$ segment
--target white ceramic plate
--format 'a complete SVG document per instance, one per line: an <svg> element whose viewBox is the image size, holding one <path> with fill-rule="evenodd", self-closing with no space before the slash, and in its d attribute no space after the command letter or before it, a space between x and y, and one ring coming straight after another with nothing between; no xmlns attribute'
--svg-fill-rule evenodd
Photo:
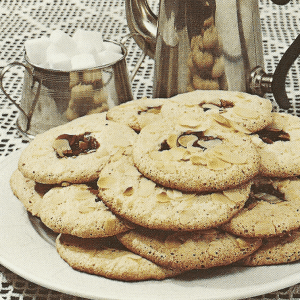
<svg viewBox="0 0 300 300"><path fill-rule="evenodd" d="M279 290L294 285L300 281L300 262L287 265L249 268L226 267L202 271L193 271L177 278L160 281L151 281L127 283L107 279L75 271L66 264L58 255L53 245L55 235L41 225L38 219L30 217L19 201L12 193L9 186L9 179L12 173L17 167L18 153L12 154L0 164L0 263L25 279L47 288L68 294L93 299L132 299L161 299L165 300L170 299L223 299L237 299L251 297Z"/></svg>

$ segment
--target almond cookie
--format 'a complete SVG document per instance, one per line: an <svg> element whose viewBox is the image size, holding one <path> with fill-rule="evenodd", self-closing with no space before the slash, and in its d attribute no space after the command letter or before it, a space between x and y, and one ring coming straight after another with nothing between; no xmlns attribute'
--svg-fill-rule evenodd
<svg viewBox="0 0 300 300"><path fill-rule="evenodd" d="M195 269L206 269L211 267L228 265L243 258L257 250L261 244L261 239L254 239L240 238L216 229L211 229L202 231L184 232L156 231L140 228L123 233L117 236L120 242L127 248L133 252L159 265L169 268L178 268L185 271Z"/></svg>
<svg viewBox="0 0 300 300"><path fill-rule="evenodd" d="M50 130L37 136L21 154L18 165L19 169L25 177L29 178L37 182L47 184L59 184L63 182L78 183L89 182L97 179L99 172L108 161L112 155L119 151L126 151L127 147L131 147L136 138L137 134L129 127L115 122L104 120L102 114L94 114L82 117L63 125Z"/></svg>
<svg viewBox="0 0 300 300"><path fill-rule="evenodd" d="M14 195L20 200L28 212L35 216L39 216L40 206L43 199L44 194L51 189L54 185L46 185L37 183L30 179L24 177L21 172L17 168L13 173L10 179L10 186L12 190Z"/></svg>
<svg viewBox="0 0 300 300"><path fill-rule="evenodd" d="M160 113L163 103L165 103L166 99L157 98L155 99L148 98L139 99L130 101L114 107L110 109L107 113L107 119L127 125L133 129L138 132L146 125L150 123L156 122L156 121L161 119L162 117Z"/></svg>
<svg viewBox="0 0 300 300"><path fill-rule="evenodd" d="M108 209L97 195L97 190L85 184L75 184L65 187L56 187L52 189L44 195L40 208L40 218L44 224L55 232L69 234L85 238L94 238L110 236L129 230L129 224L117 217Z"/></svg>
<svg viewBox="0 0 300 300"><path fill-rule="evenodd" d="M300 231L293 231L281 237L273 237L268 239L264 239L262 245L259 249L249 256L241 261L241 264L248 266L269 265L274 265L294 262L300 259Z"/></svg>
<svg viewBox="0 0 300 300"><path fill-rule="evenodd" d="M288 177L300 175L300 118L286 113L272 113L273 121L269 126L253 135L252 138L253 143L257 146L258 151L261 157L261 161L260 172L262 176L275 177Z"/></svg>
<svg viewBox="0 0 300 300"><path fill-rule="evenodd" d="M251 237L267 237L285 234L285 233L299 228L300 224L300 179L296 178L284 179L257 178L252 186L249 199L246 203L244 208L227 223L221 226L222 228L229 232L240 236Z"/></svg>
<svg viewBox="0 0 300 300"><path fill-rule="evenodd" d="M173 123L163 122L148 125L142 129L133 147L133 156L135 165L144 176L166 187L185 191L196 192L213 191L233 188L248 181L258 173L259 167L259 156L248 135L240 133L220 132L210 125L211 119L208 118L201 121L189 120L183 125Z"/></svg>
<svg viewBox="0 0 300 300"><path fill-rule="evenodd" d="M56 240L56 247L59 254L73 269L84 272L105 277L111 279L125 281L138 281L154 279L155 280L160 280L180 274L180 271L168 269L157 265L146 259L129 251L120 243L114 238L84 239L68 235L59 235Z"/></svg>
<svg viewBox="0 0 300 300"><path fill-rule="evenodd" d="M240 128L244 128L250 132L254 132L262 129L272 122L271 112L272 110L272 105L270 100L258 96L240 92L215 90L213 91L197 90L195 91L177 95L170 99L161 109L161 114L166 117L179 120L187 116L190 118L200 118L204 115L212 115L219 114L229 122L236 123Z"/></svg>
<svg viewBox="0 0 300 300"><path fill-rule="evenodd" d="M107 165L101 171L98 182L99 195L102 200L115 214L119 215L132 222L145 227L153 229L170 230L185 230L183 231L206 229L217 226L227 221L243 207L249 196L251 183L249 183L237 188L219 192L202 194L183 192L176 190L165 188L148 179L141 174L134 165L131 156L123 156L122 158Z"/></svg>

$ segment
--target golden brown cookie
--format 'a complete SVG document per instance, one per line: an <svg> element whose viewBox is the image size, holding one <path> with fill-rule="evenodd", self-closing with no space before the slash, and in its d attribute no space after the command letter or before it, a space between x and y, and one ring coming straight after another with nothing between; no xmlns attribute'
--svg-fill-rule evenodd
<svg viewBox="0 0 300 300"><path fill-rule="evenodd" d="M152 261L157 264L169 268L174 268L183 270L202 269L211 268L211 267L228 265L243 258L257 250L261 244L261 239L254 239L240 238L217 229L212 229L200 231L186 232L155 231L143 228L139 228L121 234L117 236L120 242L127 248L133 252Z"/></svg>
<svg viewBox="0 0 300 300"><path fill-rule="evenodd" d="M116 214L132 222L145 227L153 229L170 230L182 230L184 231L206 229L217 226L227 221L241 209L244 205L249 196L251 183L248 183L237 188L219 192L198 194L180 191L163 187L148 179L141 174L134 165L131 156L124 156L119 159L105 166L101 171L98 182L99 191L99 195L103 202Z"/></svg>
<svg viewBox="0 0 300 300"><path fill-rule="evenodd" d="M156 98L157 99L146 98L141 99L136 99L114 107L109 110L107 114L107 119L127 125L133 129L138 132L145 126L150 123L153 123L157 121L163 119L160 113L162 105L165 103L166 99Z"/></svg>
<svg viewBox="0 0 300 300"><path fill-rule="evenodd" d="M240 92L216 90L196 90L196 91L180 94L171 98L161 109L161 114L165 117L173 119L181 119L187 116L187 118L198 118L203 116L219 114L230 122L236 123L241 128L254 132L262 129L272 122L271 112L272 110L272 105L270 100L258 96Z"/></svg>
<svg viewBox="0 0 300 300"><path fill-rule="evenodd" d="M255 146L252 144L249 136L245 134L219 131L212 125L210 117L200 121L190 120L186 123L182 124L167 122L157 122L144 127L141 131L133 147L133 156L135 165L144 176L166 187L184 191L195 192L213 191L233 188L248 181L258 173L260 159Z"/></svg>
<svg viewBox="0 0 300 300"><path fill-rule="evenodd" d="M103 120L103 114L94 114L85 116L63 125L50 130L37 136L21 154L18 165L19 169L25 177L29 178L37 182L47 184L59 184L63 182L78 183L89 182L97 179L98 174L103 167L109 160L112 155L119 151L125 151L134 143L137 134L130 127L115 122Z"/></svg>
<svg viewBox="0 0 300 300"><path fill-rule="evenodd" d="M37 183L30 179L24 177L21 172L17 168L13 173L10 179L10 186L15 196L22 202L24 206L31 214L35 216L39 216L40 207L43 200L43 195L53 187L52 185L46 185Z"/></svg>
<svg viewBox="0 0 300 300"><path fill-rule="evenodd" d="M269 238L263 240L262 246L256 251L241 261L240 263L247 266L272 265L282 264L297 261L300 259L300 231L293 231L283 236Z"/></svg>
<svg viewBox="0 0 300 300"><path fill-rule="evenodd" d="M161 280L169 277L173 277L181 273L180 271L167 269L159 266L133 253L128 250L114 238L90 239L84 239L68 235L58 235L56 242L56 247L59 254L73 269L88 273L105 277L110 279L126 281L137 281L154 279L155 280Z"/></svg>
<svg viewBox="0 0 300 300"><path fill-rule="evenodd" d="M276 177L288 177L300 175L300 118L286 113L272 113L273 121L269 126L253 135L252 136L252 142L256 145L261 158L260 174L263 176Z"/></svg>
<svg viewBox="0 0 300 300"><path fill-rule="evenodd" d="M222 228L231 233L236 235L248 237L269 237L284 234L292 230L298 229L300 225L300 179L296 178L284 179L257 178L254 182L249 198L244 208L227 223L221 226Z"/></svg>
<svg viewBox="0 0 300 300"><path fill-rule="evenodd" d="M76 184L65 187L56 187L52 189L44 195L43 200L40 206L40 218L44 224L55 232L74 235L84 238L94 238L110 236L126 231L132 226L116 216L108 209L97 195L97 190L85 184Z"/></svg>

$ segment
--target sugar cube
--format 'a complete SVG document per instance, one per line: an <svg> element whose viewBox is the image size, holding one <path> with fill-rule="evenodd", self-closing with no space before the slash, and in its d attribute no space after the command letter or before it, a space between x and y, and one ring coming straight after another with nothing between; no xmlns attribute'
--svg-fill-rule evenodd
<svg viewBox="0 0 300 300"><path fill-rule="evenodd" d="M48 64L51 69L67 71L71 69L71 56L67 55L66 53L60 52L54 44L49 44L51 45L47 48L46 55L46 60Z"/></svg>
<svg viewBox="0 0 300 300"><path fill-rule="evenodd" d="M89 53L82 53L76 55L71 58L71 66L73 70L78 70L83 69L96 67L97 65L97 64L93 55Z"/></svg>
<svg viewBox="0 0 300 300"><path fill-rule="evenodd" d="M96 52L100 52L104 50L104 46L101 33L93 31L87 31L80 29L79 29L74 33L73 38L73 42L74 40L80 53L89 53L94 50L96 50Z"/></svg>
<svg viewBox="0 0 300 300"><path fill-rule="evenodd" d="M46 59L46 51L51 42L49 38L45 37L40 37L42 38L33 39L25 41L24 45L26 54L30 62L35 65L41 65L45 63Z"/></svg>
<svg viewBox="0 0 300 300"><path fill-rule="evenodd" d="M51 44L56 46L57 50L66 54L69 56L72 56L78 54L77 46L75 41L67 34L60 30L55 30L51 33L50 38Z"/></svg>

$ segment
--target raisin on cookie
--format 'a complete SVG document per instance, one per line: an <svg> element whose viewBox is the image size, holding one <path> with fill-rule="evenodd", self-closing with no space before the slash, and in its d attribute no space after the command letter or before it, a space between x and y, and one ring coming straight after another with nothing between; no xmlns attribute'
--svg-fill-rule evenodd
<svg viewBox="0 0 300 300"><path fill-rule="evenodd" d="M77 119L61 126L56 127L35 137L35 138L21 154L18 164L19 169L25 177L40 183L49 184L59 184L63 182L78 183L90 182L97 179L99 172L108 161L112 155L119 151L126 151L131 147L135 140L137 135L132 129L125 125L103 119L102 114L91 114Z"/></svg>

